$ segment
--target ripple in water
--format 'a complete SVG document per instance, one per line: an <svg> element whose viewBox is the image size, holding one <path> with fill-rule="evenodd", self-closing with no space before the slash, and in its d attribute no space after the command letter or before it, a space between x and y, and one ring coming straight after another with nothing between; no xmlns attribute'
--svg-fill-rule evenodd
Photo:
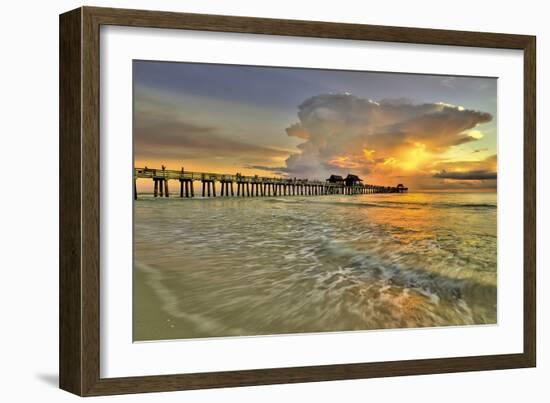
<svg viewBox="0 0 550 403"><path fill-rule="evenodd" d="M140 199L135 204L134 340L145 340L339 331L483 324L496 324L496 194L476 194L411 193L347 196L229 199Z"/></svg>

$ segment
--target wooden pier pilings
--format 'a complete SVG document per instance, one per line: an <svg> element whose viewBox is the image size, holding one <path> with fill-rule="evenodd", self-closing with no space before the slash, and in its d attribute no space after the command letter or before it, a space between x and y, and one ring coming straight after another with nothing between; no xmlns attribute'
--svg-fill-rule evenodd
<svg viewBox="0 0 550 403"><path fill-rule="evenodd" d="M154 184L154 196L156 197L160 195L160 198L164 196L169 197L168 178L159 177L155 177L153 178ZM136 192L136 196L134 197L137 197L137 189Z"/></svg>
<svg viewBox="0 0 550 403"><path fill-rule="evenodd" d="M185 179L181 178L179 179L180 185L180 198L187 197L185 198L194 197L194 190L193 181L190 179Z"/></svg>
<svg viewBox="0 0 550 403"><path fill-rule="evenodd" d="M142 178L153 179L153 197L170 197L168 180L176 180L180 181L179 198L195 198L194 182L200 182L202 186L201 197L217 197L215 184L220 183L220 192L219 197L259 197L292 196L346 195L352 195L382 193L403 193L409 189L400 184L395 187L381 186L356 182L352 183L298 179L251 176L208 173L171 170L166 170L164 166L163 169L134 168L134 200L138 197L136 180Z"/></svg>

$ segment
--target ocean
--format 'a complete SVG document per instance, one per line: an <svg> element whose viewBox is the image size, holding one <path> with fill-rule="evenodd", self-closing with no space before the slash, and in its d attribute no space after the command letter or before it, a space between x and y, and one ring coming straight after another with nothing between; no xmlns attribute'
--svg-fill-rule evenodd
<svg viewBox="0 0 550 403"><path fill-rule="evenodd" d="M497 204L495 193L411 193L402 194L334 195L329 196L189 199L141 197L134 204L133 334L136 341L215 337L330 332L488 324L497 322Z"/></svg>

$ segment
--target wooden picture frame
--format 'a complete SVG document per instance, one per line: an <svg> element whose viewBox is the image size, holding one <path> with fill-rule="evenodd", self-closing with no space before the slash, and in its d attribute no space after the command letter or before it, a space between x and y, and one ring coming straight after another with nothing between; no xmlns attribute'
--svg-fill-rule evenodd
<svg viewBox="0 0 550 403"><path fill-rule="evenodd" d="M534 36L320 22L287 20L87 7L83 7L60 15L60 337L60 387L67 391L83 396L225 387L365 378L533 367L536 363L536 290L535 285L536 259L536 150L535 146L536 80L536 48ZM524 260L523 353L496 355L316 366L117 378L100 378L100 283L99 268L100 226L99 115L100 29L103 25L177 29L376 41L524 50Z"/></svg>

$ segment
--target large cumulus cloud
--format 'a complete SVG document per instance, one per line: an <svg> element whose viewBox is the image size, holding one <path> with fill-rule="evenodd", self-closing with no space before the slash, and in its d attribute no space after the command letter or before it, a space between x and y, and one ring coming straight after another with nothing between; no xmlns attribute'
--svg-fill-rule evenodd
<svg viewBox="0 0 550 403"><path fill-rule="evenodd" d="M291 155L286 161L286 171L290 176L323 177L332 173L344 174L351 171L366 175L375 171L392 170L396 173L411 168L419 168L413 165L415 158L419 160L424 155L436 156L443 153L451 147L478 140L477 136L470 135L468 131L479 124L491 121L493 117L488 113L468 109L443 103L428 103L416 104L405 99L375 101L348 94L323 94L309 98L299 105L297 122L286 129L287 135L304 140L298 147L301 152Z"/></svg>

